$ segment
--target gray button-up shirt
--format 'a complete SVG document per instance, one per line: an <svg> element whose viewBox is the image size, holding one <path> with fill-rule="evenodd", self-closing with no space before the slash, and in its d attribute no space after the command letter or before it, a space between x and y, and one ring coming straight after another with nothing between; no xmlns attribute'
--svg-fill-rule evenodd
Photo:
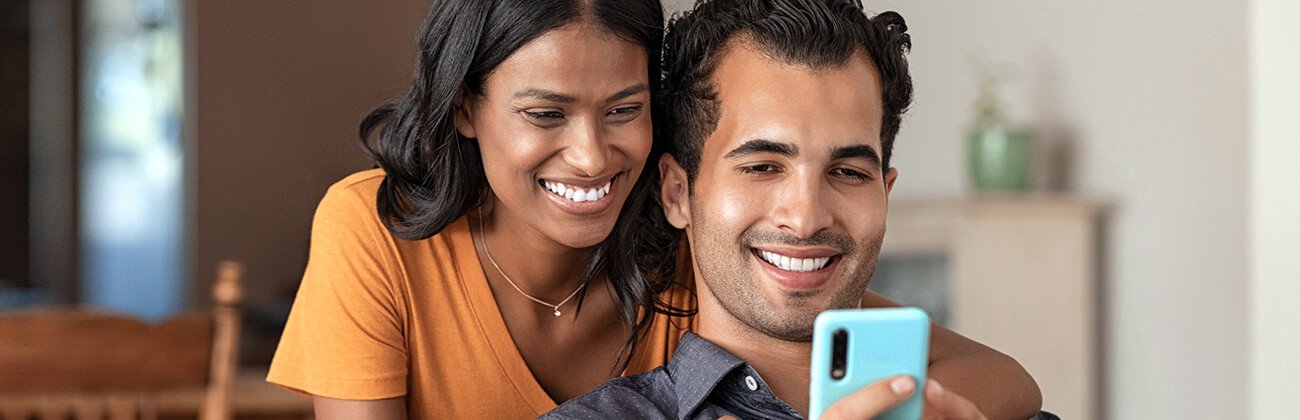
<svg viewBox="0 0 1300 420"><path fill-rule="evenodd" d="M724 415L731 415L741 419L802 419L798 412L774 395L758 373L744 360L693 333L686 332L668 365L642 374L617 378L606 382L590 392L566 402L538 419L684 419L716 419ZM1032 420L1059 420L1055 415L1041 413Z"/></svg>

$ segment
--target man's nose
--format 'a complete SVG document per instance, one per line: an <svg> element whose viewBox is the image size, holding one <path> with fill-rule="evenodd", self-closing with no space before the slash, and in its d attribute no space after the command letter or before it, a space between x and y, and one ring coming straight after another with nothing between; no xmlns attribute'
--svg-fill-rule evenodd
<svg viewBox="0 0 1300 420"><path fill-rule="evenodd" d="M825 194L829 192L828 187L822 181L821 177L816 177L806 174L797 174L789 178L788 182L780 188L772 215L776 227L799 238L808 238L818 231L828 228L834 219L827 204Z"/></svg>

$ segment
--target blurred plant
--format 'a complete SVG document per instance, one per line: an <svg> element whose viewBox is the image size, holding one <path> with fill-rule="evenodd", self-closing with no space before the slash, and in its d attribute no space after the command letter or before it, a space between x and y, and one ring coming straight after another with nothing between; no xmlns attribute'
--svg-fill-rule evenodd
<svg viewBox="0 0 1300 420"><path fill-rule="evenodd" d="M972 184L979 192L1021 192L1027 188L1032 150L1031 137L1027 131L1012 126L1008 121L1001 98L1002 76L1008 73L995 68L983 54L972 56L971 61L977 80L977 94L973 103L974 119L967 135L968 167Z"/></svg>
<svg viewBox="0 0 1300 420"><path fill-rule="evenodd" d="M1002 81L999 77L998 72L989 61L983 53L972 55L970 60L977 82L977 94L973 103L973 107L975 111L974 130L984 130L1006 127L1007 121L1003 103L1000 96Z"/></svg>

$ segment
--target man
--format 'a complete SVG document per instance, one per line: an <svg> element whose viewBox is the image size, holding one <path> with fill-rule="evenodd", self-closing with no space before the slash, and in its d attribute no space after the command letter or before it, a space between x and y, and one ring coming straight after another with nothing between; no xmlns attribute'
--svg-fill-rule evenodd
<svg viewBox="0 0 1300 420"><path fill-rule="evenodd" d="M718 0L701 5L672 24L666 37L664 115L671 130L673 153L660 159L662 201L668 221L685 232L692 250L698 300L698 336L687 332L668 366L645 374L615 379L557 408L542 418L716 418L729 415L744 418L798 418L807 414L811 340L815 316L827 309L858 308L877 260L885 230L888 195L899 173L889 166L892 145L912 92L904 54L911 45L903 18L892 11L868 20L858 3L848 0L794 0L776 1ZM871 418L917 392L913 379L902 375L877 382L836 403L822 418ZM984 419L977 407L931 378L924 390L930 418ZM1036 410L1008 414L1009 418L1030 418Z"/></svg>

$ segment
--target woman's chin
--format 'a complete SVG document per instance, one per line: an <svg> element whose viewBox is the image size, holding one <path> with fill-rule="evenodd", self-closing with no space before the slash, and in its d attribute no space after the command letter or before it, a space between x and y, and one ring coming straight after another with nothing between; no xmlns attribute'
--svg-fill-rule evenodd
<svg viewBox="0 0 1300 420"><path fill-rule="evenodd" d="M606 223L598 223L584 224L553 232L552 238L557 242L569 248L578 249L583 249L595 247L605 240L613 232L614 222L608 222Z"/></svg>
<svg viewBox="0 0 1300 420"><path fill-rule="evenodd" d="M608 237L609 231L605 231L605 235L591 235L587 234L579 235L574 235L562 238L556 238L558 242L569 248L578 249L583 249L595 247L605 240Z"/></svg>

